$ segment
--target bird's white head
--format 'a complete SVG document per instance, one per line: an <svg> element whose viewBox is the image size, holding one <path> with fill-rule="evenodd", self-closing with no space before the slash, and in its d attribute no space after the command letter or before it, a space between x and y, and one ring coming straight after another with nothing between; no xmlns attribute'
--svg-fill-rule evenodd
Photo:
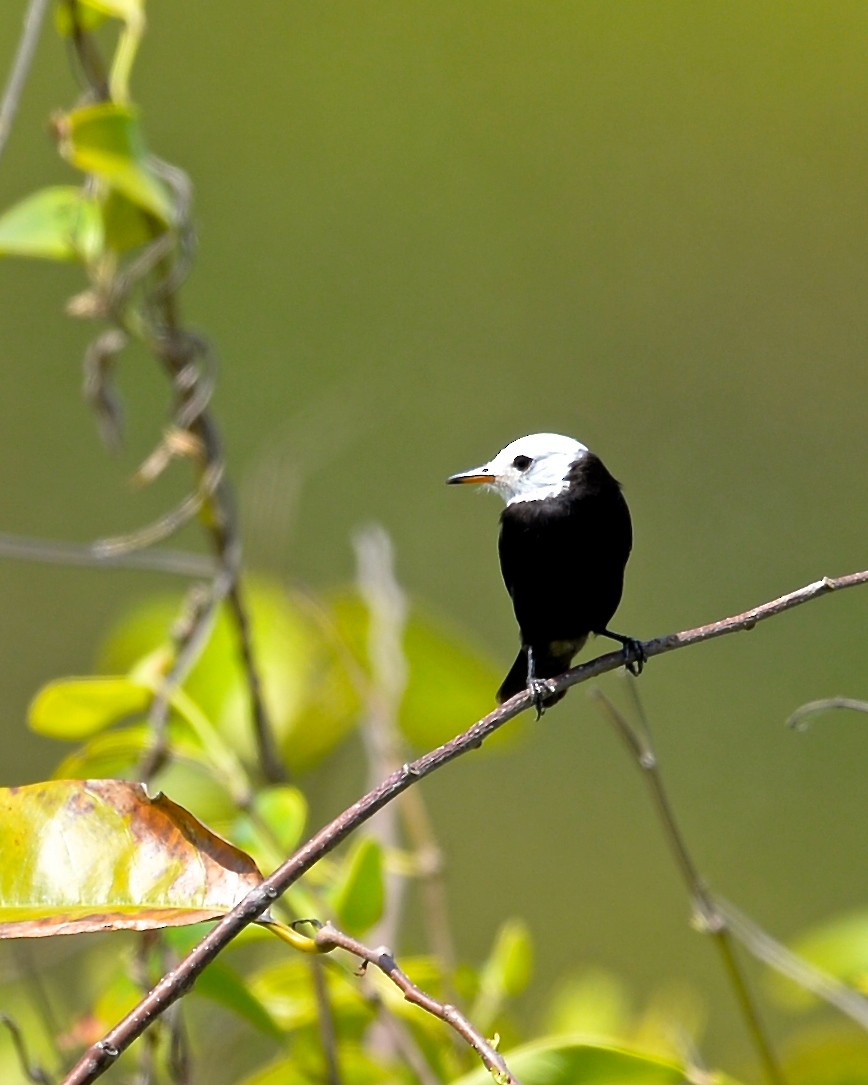
<svg viewBox="0 0 868 1085"><path fill-rule="evenodd" d="M566 477L571 465L588 451L587 447L573 438L551 433L538 433L519 438L502 449L492 460L480 467L456 474L446 479L449 484L482 484L499 493L508 505L523 501L536 501L555 496L570 487Z"/></svg>

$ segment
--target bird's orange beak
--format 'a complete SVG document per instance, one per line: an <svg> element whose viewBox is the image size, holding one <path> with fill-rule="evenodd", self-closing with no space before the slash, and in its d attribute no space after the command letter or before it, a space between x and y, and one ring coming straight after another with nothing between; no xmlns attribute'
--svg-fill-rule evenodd
<svg viewBox="0 0 868 1085"><path fill-rule="evenodd" d="M476 468L468 471L455 474L446 479L447 484L492 484L495 480L494 476L490 473L480 468Z"/></svg>

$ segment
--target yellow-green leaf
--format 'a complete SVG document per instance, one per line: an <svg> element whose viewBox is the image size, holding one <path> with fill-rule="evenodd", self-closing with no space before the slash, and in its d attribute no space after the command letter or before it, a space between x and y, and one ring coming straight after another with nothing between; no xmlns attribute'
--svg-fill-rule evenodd
<svg viewBox="0 0 868 1085"><path fill-rule="evenodd" d="M583 1042L566 1037L528 1044L514 1050L502 1052L511 1070L526 1085L606 1085L682 1085L692 1074L692 1070L684 1064L624 1048ZM454 1081L451 1085L492 1085L492 1075L483 1067ZM732 1078L716 1073L713 1078L715 1085L738 1085Z"/></svg>
<svg viewBox="0 0 868 1085"><path fill-rule="evenodd" d="M498 931L494 946L488 960L483 968L480 981L482 987L490 986L506 997L513 997L523 991L530 979L533 961L533 946L527 925L520 919L511 919L504 922Z"/></svg>
<svg viewBox="0 0 868 1085"><path fill-rule="evenodd" d="M354 845L344 863L341 878L330 896L330 901L336 915L338 926L351 934L360 934L375 924L381 918L384 902L383 857L381 844L372 837L363 837Z"/></svg>
<svg viewBox="0 0 868 1085"><path fill-rule="evenodd" d="M79 188L72 186L53 186L37 191L13 206L0 216L0 255L32 257L62 261L89 261L100 253L103 241L102 221L97 203Z"/></svg>
<svg viewBox="0 0 868 1085"><path fill-rule="evenodd" d="M137 114L132 108L111 102L101 102L81 107L57 119L55 126L60 138L60 149L65 158L77 168L97 176L154 216L164 225L171 225L175 219L174 207L168 188L156 174L146 151Z"/></svg>
<svg viewBox="0 0 868 1085"><path fill-rule="evenodd" d="M152 695L148 689L124 676L113 677L73 678L50 682L39 691L30 706L28 722L31 729L46 736L73 741L86 739L119 720L143 713L151 703Z"/></svg>
<svg viewBox="0 0 868 1085"><path fill-rule="evenodd" d="M0 937L30 937L121 929L141 930L198 922L225 914L263 879L249 856L208 830L188 812L161 794L151 798L140 783L118 780L59 780L0 790Z"/></svg>

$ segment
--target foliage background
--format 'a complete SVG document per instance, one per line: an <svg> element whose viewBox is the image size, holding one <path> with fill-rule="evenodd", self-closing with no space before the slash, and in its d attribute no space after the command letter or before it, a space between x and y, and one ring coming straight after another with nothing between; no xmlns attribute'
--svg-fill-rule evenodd
<svg viewBox="0 0 868 1085"><path fill-rule="evenodd" d="M134 88L153 149L187 168L196 183L200 253L185 295L188 315L213 338L224 362L215 406L227 438L251 563L294 580L328 587L352 575L351 530L375 518L392 532L407 590L463 624L506 667L514 648L514 625L493 557L498 504L443 488L446 474L481 461L518 434L546 428L580 435L624 482L636 523L636 547L617 627L644 637L718 618L821 576L865 565L867 142L866 8L857 2L795 7L769 3L435 3L204 5L153 0ZM842 715L794 737L782 722L801 701L838 692L864 697L865 594L854 592L801 609L755 632L652 663L641 683L666 773L690 841L711 883L783 939L832 912L864 904L864 727ZM508 753L463 761L425 786L449 857L451 897L463 954L480 955L502 917L522 913L539 933L533 1005L565 969L590 962L617 971L641 998L665 975L699 984L712 1003L711 1057L745 1044L712 952L687 929L687 909L632 768L580 690ZM85 539L130 528L168 504L170 486L133 494L124 481L156 435L165 389L149 363L123 365L130 441L120 462L109 462L77 397L80 355L89 333L61 313L78 280L76 270L11 261L1 265L0 528L19 533ZM23 731L27 700L44 680L89 669L100 637L128 603L162 585L152 574L83 571L0 563L0 675L5 784L44 777L58 751ZM0 207L63 174L44 119L72 96L64 45L47 32L0 175ZM354 752L319 778L316 810L331 814L358 790ZM0 20L0 63L8 65L21 21L19 3Z"/></svg>

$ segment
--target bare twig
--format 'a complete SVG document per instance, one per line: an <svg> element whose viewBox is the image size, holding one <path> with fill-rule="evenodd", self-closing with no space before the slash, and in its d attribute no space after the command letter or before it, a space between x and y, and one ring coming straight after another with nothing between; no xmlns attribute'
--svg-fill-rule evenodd
<svg viewBox="0 0 868 1085"><path fill-rule="evenodd" d="M208 586L196 585L188 595L187 606L176 623L173 633L176 649L174 661L169 673L165 675L151 704L149 719L152 741L138 769L137 777L147 784L163 765L167 753L166 734L172 695L184 681L199 657L210 636L218 609L230 587L228 576L221 572Z"/></svg>
<svg viewBox="0 0 868 1085"><path fill-rule="evenodd" d="M807 717L829 710L838 710L842 709L868 713L868 701L839 696L812 701L805 704L796 709L786 721L786 726L799 731L808 730Z"/></svg>
<svg viewBox="0 0 868 1085"><path fill-rule="evenodd" d="M835 977L825 972L784 946L727 901L715 894L716 905L736 938L756 957L767 965L849 1017L864 1029L868 1031L868 996L843 983Z"/></svg>
<svg viewBox="0 0 868 1085"><path fill-rule="evenodd" d="M641 705L636 696L635 703L640 715L641 731L632 726L603 691L594 689L591 694L600 702L606 716L635 759L647 784L668 844L681 873L694 908L697 925L712 937L718 949L744 1019L769 1081L774 1085L785 1085L785 1080L738 958L726 920L704 882L690 854L667 793Z"/></svg>
<svg viewBox="0 0 868 1085"><path fill-rule="evenodd" d="M79 544L0 533L0 556L32 562L101 568L120 568L145 570L187 577L206 578L216 575L216 564L212 558L194 553L163 549L153 549L123 552L106 552L103 540L92 543Z"/></svg>
<svg viewBox="0 0 868 1085"><path fill-rule="evenodd" d="M30 1061L25 1041L17 1024L6 1013L0 1013L0 1025L5 1026L11 1036L19 1064L27 1080L37 1085L52 1085L46 1071Z"/></svg>
<svg viewBox="0 0 868 1085"><path fill-rule="evenodd" d="M363 730L372 784L397 768L406 757L406 745L399 729L398 714L407 679L407 663L402 645L409 608L405 595L395 576L393 548L388 533L377 525L358 532L354 540L358 565L357 582L370 614L369 651L372 672L367 720ZM403 795L398 804L386 808L377 820L381 840L386 847L398 847L400 830L394 816L399 813L415 853L416 875L420 881L429 943L443 966L446 989L450 993L455 959L448 918L448 909L443 872L443 859L423 799L417 790ZM371 934L372 940L393 944L398 929L404 889L404 874L395 872L387 881L387 903L383 921Z"/></svg>
<svg viewBox="0 0 868 1085"><path fill-rule="evenodd" d="M0 104L0 156L1 158L15 119L27 77L33 61L46 11L49 5L49 0L30 0L26 11L22 32L11 71Z"/></svg>
<svg viewBox="0 0 868 1085"><path fill-rule="evenodd" d="M90 1085L111 1066L125 1049L190 988L199 974L243 929L262 915L275 900L359 826L419 780L480 745L508 721L534 705L534 696L526 691L510 699L455 738L396 771L317 832L288 859L226 915L102 1040L90 1047L63 1080L63 1085ZM831 591L868 583L868 569L836 578L826 578L741 614L708 625L648 641L643 646L646 658L753 626L759 621L812 600ZM565 689L623 665L623 652L612 652L574 668L551 682L553 689Z"/></svg>
<svg viewBox="0 0 868 1085"><path fill-rule="evenodd" d="M316 1003L320 1040L326 1066L326 1085L343 1085L338 1058L338 1046L333 1012L323 970L323 962L321 958L314 957L309 961Z"/></svg>
<svg viewBox="0 0 868 1085"><path fill-rule="evenodd" d="M519 1081L509 1070L503 1058L492 1045L455 1006L439 1001L420 989L397 964L391 950L384 946L371 948L339 930L329 922L317 928L314 940L319 947L325 951L340 948L346 950L363 961L364 965L371 964L377 967L386 977L400 989L406 1001L418 1006L447 1024L458 1033L479 1056L489 1071L502 1075L503 1085L520 1085Z"/></svg>

